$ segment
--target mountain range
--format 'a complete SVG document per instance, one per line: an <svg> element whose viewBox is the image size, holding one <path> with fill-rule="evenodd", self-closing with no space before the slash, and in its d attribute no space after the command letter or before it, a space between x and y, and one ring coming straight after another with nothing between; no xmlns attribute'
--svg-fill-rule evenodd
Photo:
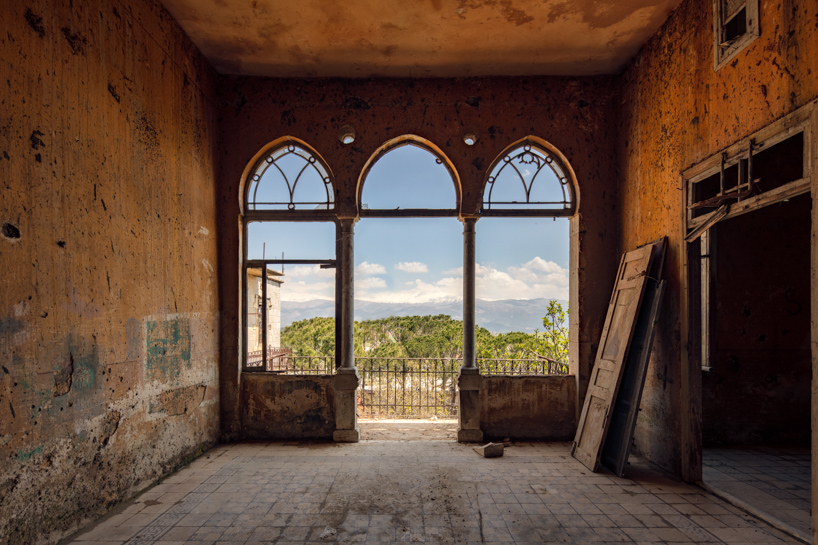
<svg viewBox="0 0 818 545"><path fill-rule="evenodd" d="M476 320L478 325L496 333L504 333L512 331L519 331L529 333L543 329L542 318L545 315L549 299L501 300L494 301L476 300ZM453 300L449 301L422 303L385 303L366 301L355 301L355 320L360 321L384 318L392 316L435 315L444 314L456 319L462 319L462 301ZM312 300L303 302L281 301L281 327L285 327L293 322L314 317L334 317L334 301ZM558 300L563 309L567 309L567 301Z"/></svg>

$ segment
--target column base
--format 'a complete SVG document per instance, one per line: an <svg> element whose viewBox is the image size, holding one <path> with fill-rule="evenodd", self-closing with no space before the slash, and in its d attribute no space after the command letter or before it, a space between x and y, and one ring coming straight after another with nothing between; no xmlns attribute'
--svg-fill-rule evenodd
<svg viewBox="0 0 818 545"><path fill-rule="evenodd" d="M484 438L483 432L478 429L460 429L457 433L457 441L461 443L479 442L483 442Z"/></svg>
<svg viewBox="0 0 818 545"><path fill-rule="evenodd" d="M357 425L355 429L351 429L337 430L333 432L333 439L335 442L350 443L356 443L360 441L360 429Z"/></svg>

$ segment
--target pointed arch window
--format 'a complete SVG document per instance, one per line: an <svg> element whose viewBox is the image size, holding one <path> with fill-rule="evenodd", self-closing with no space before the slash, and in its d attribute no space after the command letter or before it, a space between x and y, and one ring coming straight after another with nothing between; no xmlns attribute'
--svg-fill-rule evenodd
<svg viewBox="0 0 818 545"><path fill-rule="evenodd" d="M540 216L572 216L576 209L576 194L572 172L559 152L546 144L529 137L510 146L496 158L489 168L483 195L482 215L508 216L513 215Z"/></svg>
<svg viewBox="0 0 818 545"><path fill-rule="evenodd" d="M267 152L256 164L248 180L245 202L247 211L289 211L330 210L334 208L334 196L331 171L322 158L305 144L293 139L288 139Z"/></svg>
<svg viewBox="0 0 818 545"><path fill-rule="evenodd" d="M460 183L455 169L442 151L430 141L414 135L404 135L386 143L374 153L367 163L359 180L358 191L359 210L361 217L433 217L457 216L460 202Z"/></svg>

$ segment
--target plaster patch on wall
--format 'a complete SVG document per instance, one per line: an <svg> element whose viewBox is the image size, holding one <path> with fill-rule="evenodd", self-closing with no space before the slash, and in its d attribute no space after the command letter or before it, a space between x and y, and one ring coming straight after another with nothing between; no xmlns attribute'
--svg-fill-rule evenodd
<svg viewBox="0 0 818 545"><path fill-rule="evenodd" d="M189 318L174 318L160 321L147 321L146 326L146 377L150 380L166 380L179 377L183 365L189 368L191 363L190 356L191 352L190 323Z"/></svg>
<svg viewBox="0 0 818 545"><path fill-rule="evenodd" d="M134 360L138 359L140 355L141 335L141 325L139 321L134 318L129 318L125 325L127 348L126 356L128 360Z"/></svg>
<svg viewBox="0 0 818 545"><path fill-rule="evenodd" d="M192 413L194 409L201 404L204 399L207 388L205 384L199 384L167 391L160 394L156 403L151 403L149 409L149 413L156 413L163 412L169 416L188 414Z"/></svg>
<svg viewBox="0 0 818 545"><path fill-rule="evenodd" d="M53 397L57 397L65 395L70 391L72 384L74 368L74 363L73 354L69 354L68 361L64 362L57 370L54 375Z"/></svg>
<svg viewBox="0 0 818 545"><path fill-rule="evenodd" d="M95 303L86 300L81 297L78 288L74 287L69 280L66 284L66 288L69 294L69 302L64 304L63 305L65 309L80 316L91 318L97 317L100 313L100 309Z"/></svg>

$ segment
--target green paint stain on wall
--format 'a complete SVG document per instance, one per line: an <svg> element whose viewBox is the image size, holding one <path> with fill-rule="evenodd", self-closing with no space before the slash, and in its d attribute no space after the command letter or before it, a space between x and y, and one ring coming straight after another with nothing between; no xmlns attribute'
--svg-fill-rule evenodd
<svg viewBox="0 0 818 545"><path fill-rule="evenodd" d="M146 363L146 375L149 380L165 380L180 376L182 366L190 367L190 348L191 344L189 319L184 318L165 320L166 321L151 321L146 324L146 342L147 346Z"/></svg>
<svg viewBox="0 0 818 545"><path fill-rule="evenodd" d="M73 375L73 379L72 388L78 390L84 390L93 386L96 380L96 364L94 356L75 360L75 369Z"/></svg>
<svg viewBox="0 0 818 545"><path fill-rule="evenodd" d="M19 449L14 459L21 461L28 461L31 457L42 453L44 446L41 445L29 451L24 451L21 449Z"/></svg>

